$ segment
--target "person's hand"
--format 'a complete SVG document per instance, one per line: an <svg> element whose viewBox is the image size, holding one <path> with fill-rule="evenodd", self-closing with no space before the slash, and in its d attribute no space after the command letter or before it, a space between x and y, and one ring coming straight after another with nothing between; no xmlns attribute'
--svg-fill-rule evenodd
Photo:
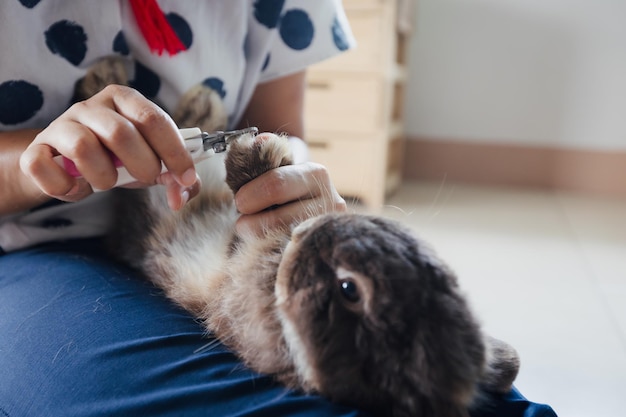
<svg viewBox="0 0 626 417"><path fill-rule="evenodd" d="M115 85L110 85L91 98L73 105L41 132L21 155L20 168L42 192L54 198L66 201L78 201L92 193L93 189L108 190L117 182L117 172L107 151L116 155L134 178L138 180L132 187L148 186L158 183L166 186L169 205L174 209L179 209L198 192L199 186L193 162L185 147L177 127L167 113L132 88ZM61 154L75 163L83 178L74 178L64 171L52 158ZM170 171L161 175L161 160Z"/></svg>
<svg viewBox="0 0 626 417"><path fill-rule="evenodd" d="M339 195L334 186L325 167L317 163L308 162L300 164L283 166L269 171L254 179L241 187L235 196L235 204L241 215L237 222L236 226L238 233L254 233L258 235L269 229L287 226L295 220L300 221L316 215L336 211L345 211L347 207L343 198Z"/></svg>

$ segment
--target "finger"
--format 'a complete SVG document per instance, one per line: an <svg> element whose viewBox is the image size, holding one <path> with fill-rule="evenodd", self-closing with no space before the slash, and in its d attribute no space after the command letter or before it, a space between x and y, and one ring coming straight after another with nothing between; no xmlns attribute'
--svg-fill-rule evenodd
<svg viewBox="0 0 626 417"><path fill-rule="evenodd" d="M30 178L43 193L60 200L67 201L77 201L92 193L92 189L86 180L73 178L61 167L56 163L52 159L54 153L51 147L43 144L33 144L26 149L22 154L19 161L20 168L25 175Z"/></svg>
<svg viewBox="0 0 626 417"><path fill-rule="evenodd" d="M346 211L346 206L345 201L340 197L333 199L320 197L312 199L298 201L254 214L243 215L237 220L236 227L237 233L241 235L251 235L262 236L273 230L289 228L295 223L299 223L309 218L328 213Z"/></svg>
<svg viewBox="0 0 626 417"><path fill-rule="evenodd" d="M76 202L81 200L90 195L94 193L92 186L83 178L78 178L76 181L76 185L66 194L62 196L56 196L55 198L63 201L70 202Z"/></svg>
<svg viewBox="0 0 626 417"><path fill-rule="evenodd" d="M133 177L143 184L154 184L157 177L161 171L161 164L160 159L133 123L112 109L100 105L96 106L87 102L81 102L73 106L69 111L80 124L87 126L101 144L118 158ZM87 177L87 174L82 171L83 175Z"/></svg>
<svg viewBox="0 0 626 417"><path fill-rule="evenodd" d="M281 205L298 200L309 199L324 195L335 199L336 192L325 167L314 163L306 163L302 164L282 166L267 172L254 179L241 187L235 196L235 202L240 214L253 214L277 205Z"/></svg>
<svg viewBox="0 0 626 417"><path fill-rule="evenodd" d="M41 191L50 196L64 195L71 191L77 183L76 179L67 174L60 166L53 161L53 151L51 147L41 144L31 144L22 154L19 161L20 167L23 173L33 181Z"/></svg>
<svg viewBox="0 0 626 417"><path fill-rule="evenodd" d="M183 139L176 125L167 113L133 89L121 86L109 86L110 91L106 92L110 95L116 111L129 120L135 127L174 176L177 182L184 187L190 187L196 180L195 169L190 155L185 148Z"/></svg>
<svg viewBox="0 0 626 417"><path fill-rule="evenodd" d="M186 203L198 194L200 190L201 184L199 177L198 177L196 182L190 187L182 187L173 177L169 172L163 174L158 178L157 183L166 186L166 195L169 207L175 211L182 209Z"/></svg>
<svg viewBox="0 0 626 417"><path fill-rule="evenodd" d="M48 128L35 138L34 143L55 151L72 161L83 178L95 188L104 190L112 187L117 179L117 173L110 156L98 137L85 125L69 118L53 122Z"/></svg>

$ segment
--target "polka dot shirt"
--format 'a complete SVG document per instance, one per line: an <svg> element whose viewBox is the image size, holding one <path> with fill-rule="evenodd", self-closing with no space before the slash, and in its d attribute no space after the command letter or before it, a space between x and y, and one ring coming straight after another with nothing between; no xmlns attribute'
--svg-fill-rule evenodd
<svg viewBox="0 0 626 417"><path fill-rule="evenodd" d="M173 55L152 53L137 25L129 3L125 1L82 0L78 2L59 0L7 0L0 3L0 51L4 57L0 69L0 131L44 127L69 107L75 82L99 59L113 55L124 57L131 71L131 85L148 97L155 100L167 110L172 110L182 94L198 83L203 83L219 93L228 112L230 128L237 123L257 85L301 70L314 63L340 53L355 45L340 0L163 0L157 1L168 22L184 46L184 50ZM73 208L48 207L33 213L22 213L0 219L0 247L6 251L43 241L71 237L81 237L101 234L108 225L108 216L101 214L107 197L94 195L93 201L61 205ZM99 215L76 214L77 208L90 205L98 208ZM71 210L72 215L59 215Z"/></svg>

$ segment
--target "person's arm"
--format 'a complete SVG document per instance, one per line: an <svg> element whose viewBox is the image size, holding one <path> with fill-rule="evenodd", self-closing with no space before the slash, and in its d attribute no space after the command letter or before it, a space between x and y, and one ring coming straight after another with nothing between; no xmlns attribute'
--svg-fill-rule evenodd
<svg viewBox="0 0 626 417"><path fill-rule="evenodd" d="M304 118L303 114L305 83L305 71L258 85L238 127L257 126L260 132L287 133L291 138L296 164L275 169L251 181L240 189L235 197L236 206L242 215L238 221L237 228L240 232L249 231L260 233L264 227L272 227L290 223L294 219L304 219L316 213L346 210L346 203L336 190L325 167L319 164L306 161L306 146L298 142L304 135Z"/></svg>
<svg viewBox="0 0 626 417"><path fill-rule="evenodd" d="M260 132L282 133L288 135L294 154L295 163L308 162L308 150L303 140L304 136L304 120L303 109L305 85L305 70L276 80L258 85L244 114L238 128L253 126L258 127Z"/></svg>
<svg viewBox="0 0 626 417"><path fill-rule="evenodd" d="M20 169L19 162L20 156L40 131L33 129L28 129L9 132L0 132L0 216L22 211L29 209L45 202L51 198L46 195L28 179Z"/></svg>
<svg viewBox="0 0 626 417"><path fill-rule="evenodd" d="M266 131L275 133L282 132L302 138L304 134L304 119L303 110L306 72L301 71L257 86L251 99L239 123L239 127L257 126L260 132Z"/></svg>

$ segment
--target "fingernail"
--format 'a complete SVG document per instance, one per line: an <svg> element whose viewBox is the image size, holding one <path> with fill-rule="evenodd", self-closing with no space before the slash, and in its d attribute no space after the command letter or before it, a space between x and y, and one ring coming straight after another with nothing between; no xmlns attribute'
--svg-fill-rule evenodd
<svg viewBox="0 0 626 417"><path fill-rule="evenodd" d="M188 187L192 185L196 182L196 173L194 168L190 168L182 175L181 179L182 183L183 186Z"/></svg>
<svg viewBox="0 0 626 417"><path fill-rule="evenodd" d="M183 190L181 194L181 207L185 205L189 200L190 196L190 194L188 190Z"/></svg>
<svg viewBox="0 0 626 417"><path fill-rule="evenodd" d="M79 192L81 188L79 183L77 181L72 188L64 195L69 196L71 196L79 193Z"/></svg>

